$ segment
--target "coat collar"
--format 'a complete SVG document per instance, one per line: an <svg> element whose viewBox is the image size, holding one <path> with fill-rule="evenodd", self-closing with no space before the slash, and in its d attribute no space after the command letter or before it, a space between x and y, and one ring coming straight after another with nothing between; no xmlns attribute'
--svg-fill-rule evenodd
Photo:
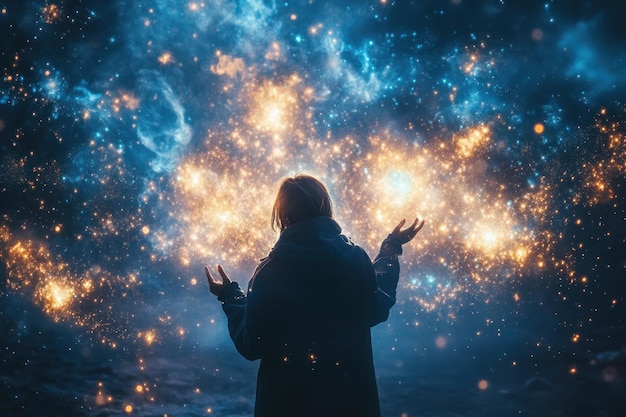
<svg viewBox="0 0 626 417"><path fill-rule="evenodd" d="M300 240L297 238L303 238L308 240L313 238L324 239L333 238L339 235L342 230L338 223L331 218L323 216L319 216L306 219L290 226L283 230L280 236L276 246L280 245L283 241Z"/></svg>

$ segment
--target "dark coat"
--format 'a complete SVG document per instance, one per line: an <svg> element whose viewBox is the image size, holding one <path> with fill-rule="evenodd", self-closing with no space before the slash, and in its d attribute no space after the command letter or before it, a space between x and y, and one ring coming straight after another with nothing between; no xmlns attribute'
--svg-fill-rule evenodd
<svg viewBox="0 0 626 417"><path fill-rule="evenodd" d="M230 335L238 351L249 360L262 359L258 374L255 411L255 417L285 417L380 416L380 411L372 355L370 327L387 319L390 309L394 304L399 271L397 255L401 253L401 245L388 236L374 264L363 250L341 234L341 229L335 221L326 217L316 217L299 222L285 229L268 257L261 261L250 282L246 296L235 282L225 287L219 297L227 316Z"/></svg>

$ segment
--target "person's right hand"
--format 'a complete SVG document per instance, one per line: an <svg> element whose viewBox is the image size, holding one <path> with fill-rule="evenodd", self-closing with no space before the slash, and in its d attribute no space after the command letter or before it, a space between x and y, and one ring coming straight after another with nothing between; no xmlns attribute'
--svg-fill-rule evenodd
<svg viewBox="0 0 626 417"><path fill-rule="evenodd" d="M403 227L407 219L402 219L398 225L394 229L391 234L400 244L404 244L408 242L414 238L418 232L423 228L425 220L423 220L418 224L418 218L416 217L412 225L405 229L401 231L402 225Z"/></svg>
<svg viewBox="0 0 626 417"><path fill-rule="evenodd" d="M223 289L232 282L226 274L220 264L217 268L222 280L222 282L217 281L213 276L208 266L205 266L205 271L207 276L209 287L210 292L219 297Z"/></svg>

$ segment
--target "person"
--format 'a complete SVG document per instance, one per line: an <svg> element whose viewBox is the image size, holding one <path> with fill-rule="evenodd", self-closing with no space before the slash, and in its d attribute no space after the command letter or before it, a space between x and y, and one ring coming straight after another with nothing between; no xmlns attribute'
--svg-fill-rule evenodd
<svg viewBox="0 0 626 417"><path fill-rule="evenodd" d="M417 219L406 229L404 218L382 242L380 251L372 263L364 250L341 233L342 229L333 219L331 201L325 186L313 176L301 174L283 180L279 188L271 215L272 227L280 229L280 236L267 257L261 260L248 284L247 294L228 277L221 265L216 266L220 279L209 267L205 267L210 291L217 296L227 317L229 333L238 352L250 361L260 359L254 417L379 417L380 409L372 353L370 327L387 320L390 308L395 304L399 270L398 256L402 254L402 245L412 240L425 224Z"/></svg>

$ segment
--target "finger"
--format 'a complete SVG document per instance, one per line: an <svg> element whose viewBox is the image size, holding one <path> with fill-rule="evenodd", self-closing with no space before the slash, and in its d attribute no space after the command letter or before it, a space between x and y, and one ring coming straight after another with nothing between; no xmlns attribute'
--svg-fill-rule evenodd
<svg viewBox="0 0 626 417"><path fill-rule="evenodd" d="M406 229L408 230L412 230L417 226L418 218L415 218L414 222Z"/></svg>
<svg viewBox="0 0 626 417"><path fill-rule="evenodd" d="M207 265L206 267L205 265L205 272L207 276L209 283L211 283L216 282L211 274L210 270Z"/></svg>
<svg viewBox="0 0 626 417"><path fill-rule="evenodd" d="M208 282L210 288L213 288L217 286L221 286L222 284L215 278L213 273L211 273L211 271L209 267L205 267L205 270L207 274Z"/></svg>
<svg viewBox="0 0 626 417"><path fill-rule="evenodd" d="M402 230L403 238L404 242L408 242L414 238L421 229L423 227L424 221L422 221L419 225L417 224L418 220L419 219L416 219L411 226L403 231Z"/></svg>
<svg viewBox="0 0 626 417"><path fill-rule="evenodd" d="M404 225L406 221L407 220L403 218L400 222L394 229L392 232L392 234L396 234L400 233L400 231L403 225Z"/></svg>
<svg viewBox="0 0 626 417"><path fill-rule="evenodd" d="M228 284L232 282L231 281L230 279L224 271L221 265L218 265L217 268L220 275L224 284Z"/></svg>
<svg viewBox="0 0 626 417"><path fill-rule="evenodd" d="M423 227L424 225L424 220L422 220L420 224L412 230L411 229L410 235L410 237L412 240ZM412 225L415 226L416 226L416 224ZM417 222L417 219L416 220Z"/></svg>

